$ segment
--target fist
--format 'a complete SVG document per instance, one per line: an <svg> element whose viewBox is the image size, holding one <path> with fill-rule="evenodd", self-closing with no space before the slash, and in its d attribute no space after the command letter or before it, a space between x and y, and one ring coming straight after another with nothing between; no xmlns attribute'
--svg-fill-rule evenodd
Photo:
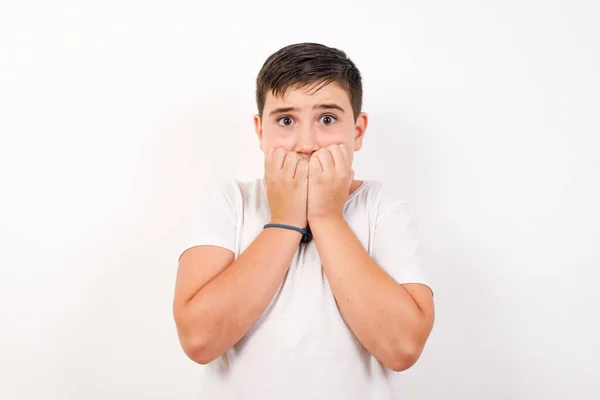
<svg viewBox="0 0 600 400"><path fill-rule="evenodd" d="M309 162L303 159L295 152L279 148L268 150L265 154L265 187L271 214L270 223L286 224L302 228L306 227L307 223L308 172L309 168Z"/></svg>
<svg viewBox="0 0 600 400"><path fill-rule="evenodd" d="M349 155L346 146L341 144L337 144L322 148L317 151L311 156L309 164L308 197L307 219L309 223L312 220L320 218L343 218L343 208L348 197L351 184L354 178L354 172L351 168Z"/></svg>

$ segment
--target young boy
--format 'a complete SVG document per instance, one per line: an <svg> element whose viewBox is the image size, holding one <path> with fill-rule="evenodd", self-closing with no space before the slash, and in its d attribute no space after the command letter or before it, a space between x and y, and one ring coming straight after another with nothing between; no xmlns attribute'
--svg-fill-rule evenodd
<svg viewBox="0 0 600 400"><path fill-rule="evenodd" d="M362 89L360 72L342 51L317 44L306 43L287 46L268 57L258 76L256 92L258 112L253 121L265 159L264 178L249 182L231 181L209 195L194 219L197 236L180 258L174 300L174 315L183 351L195 362L208 365L202 381L203 399L394 399L392 382L396 372L411 368L420 355L433 326L434 314L433 296L422 271L417 254L418 235L411 204L381 182L353 180L353 153L361 148L369 117L361 111Z"/></svg>

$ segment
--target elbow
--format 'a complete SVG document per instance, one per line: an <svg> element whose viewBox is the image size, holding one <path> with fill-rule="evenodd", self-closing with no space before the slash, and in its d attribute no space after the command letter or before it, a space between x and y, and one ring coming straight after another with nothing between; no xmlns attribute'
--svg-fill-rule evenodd
<svg viewBox="0 0 600 400"><path fill-rule="evenodd" d="M175 306L173 312L176 325L177 334L181 348L187 357L191 360L199 364L205 365L216 359L218 355L214 355L214 346L211 346L210 333L201 328L209 324L198 324L197 320L192 323L190 321L190 316L186 313L184 308Z"/></svg>
<svg viewBox="0 0 600 400"><path fill-rule="evenodd" d="M415 364L418 359L418 357L411 357L405 356L403 357L398 357L393 360L388 367L394 371L399 372L407 370Z"/></svg>
<svg viewBox="0 0 600 400"><path fill-rule="evenodd" d="M206 349L205 347L195 347L186 353L191 360L199 364L204 365L208 364L213 361L217 357L212 357Z"/></svg>
<svg viewBox="0 0 600 400"><path fill-rule="evenodd" d="M419 359L423 349L423 346L418 345L417 342L409 345L406 344L401 348L395 351L388 364L388 367L394 371L399 372L407 370L413 366Z"/></svg>
<svg viewBox="0 0 600 400"><path fill-rule="evenodd" d="M391 360L387 366L397 372L405 371L412 367L419 359L423 351L432 328L433 321L431 318L430 322L421 329L409 336L395 342L397 343L393 350L389 351L390 356L389 359Z"/></svg>
<svg viewBox="0 0 600 400"><path fill-rule="evenodd" d="M211 362L217 358L213 353L207 343L207 342L201 339L197 339L195 340L184 340L181 342L183 350L187 357L198 364L205 365Z"/></svg>
<svg viewBox="0 0 600 400"><path fill-rule="evenodd" d="M176 320L177 332L180 344L183 351L188 358L196 363L206 365L215 359L213 348L206 332L200 332L197 326L190 326L180 314L176 314Z"/></svg>

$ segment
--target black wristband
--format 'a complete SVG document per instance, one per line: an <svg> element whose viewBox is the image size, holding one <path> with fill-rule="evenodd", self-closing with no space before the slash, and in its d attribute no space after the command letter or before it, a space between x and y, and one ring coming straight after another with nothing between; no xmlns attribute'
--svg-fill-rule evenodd
<svg viewBox="0 0 600 400"><path fill-rule="evenodd" d="M263 229L270 227L275 227L293 230L297 231L301 233L302 233L302 237L301 242L306 243L310 242L312 239L312 234L308 225L306 229L299 228L294 226L283 224L278 224L274 223L276 224L268 224L264 225Z"/></svg>

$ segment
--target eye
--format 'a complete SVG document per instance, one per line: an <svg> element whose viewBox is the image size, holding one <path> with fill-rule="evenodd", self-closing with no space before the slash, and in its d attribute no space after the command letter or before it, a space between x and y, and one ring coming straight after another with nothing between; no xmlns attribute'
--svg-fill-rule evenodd
<svg viewBox="0 0 600 400"><path fill-rule="evenodd" d="M325 125L332 125L336 123L337 122L337 118L335 116L328 114L327 115L323 115L320 119L321 120L319 121Z"/></svg>
<svg viewBox="0 0 600 400"><path fill-rule="evenodd" d="M283 127L290 126L293 122L294 121L292 117L288 116L283 116L277 119L278 125L282 126Z"/></svg>

